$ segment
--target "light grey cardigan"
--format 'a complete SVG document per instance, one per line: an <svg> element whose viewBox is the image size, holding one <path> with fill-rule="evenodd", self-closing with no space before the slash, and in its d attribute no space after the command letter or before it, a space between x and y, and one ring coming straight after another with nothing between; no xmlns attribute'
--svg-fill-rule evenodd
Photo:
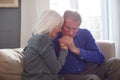
<svg viewBox="0 0 120 80"><path fill-rule="evenodd" d="M59 56L57 59L55 52L54 46L53 43L53 39L48 35L35 35L31 37L31 38L28 42L28 44L24 50L25 60L24 67L23 76L23 80L60 80L64 79L59 76L61 75L58 75L58 73L64 64L65 63L65 59L67 55L67 50L61 49L59 55Z"/></svg>

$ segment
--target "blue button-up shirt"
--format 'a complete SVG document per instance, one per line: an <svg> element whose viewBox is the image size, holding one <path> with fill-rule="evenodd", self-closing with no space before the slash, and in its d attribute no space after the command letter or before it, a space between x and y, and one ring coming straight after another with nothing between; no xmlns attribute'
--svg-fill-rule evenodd
<svg viewBox="0 0 120 80"><path fill-rule="evenodd" d="M79 48L80 52L80 55L79 56L74 54L74 53L69 50L68 53L68 55L67 55L65 63L63 67L60 72L60 74L78 74L86 70L88 66L87 63L91 62L96 64L100 64L104 62L105 59L103 55L100 51L98 47L95 42L95 40L91 34L87 29L79 29L76 36L74 38L74 42L77 48ZM62 37L62 33L59 33L57 37L55 38L53 42L54 42L55 49L57 57L58 55L59 57L59 51L60 47L59 44L58 39Z"/></svg>

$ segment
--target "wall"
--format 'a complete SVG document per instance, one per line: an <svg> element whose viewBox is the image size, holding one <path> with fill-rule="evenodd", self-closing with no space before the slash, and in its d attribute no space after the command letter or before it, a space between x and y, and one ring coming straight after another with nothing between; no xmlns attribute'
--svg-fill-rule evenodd
<svg viewBox="0 0 120 80"><path fill-rule="evenodd" d="M0 8L0 48L15 48L20 47L20 33L21 19L21 9L20 0L19 1L19 7L17 8Z"/></svg>
<svg viewBox="0 0 120 80"><path fill-rule="evenodd" d="M36 0L22 0L21 5L21 43L20 41L21 47L24 47L25 46L28 39L30 38L31 34L31 30L34 23L36 19Z"/></svg>
<svg viewBox="0 0 120 80"><path fill-rule="evenodd" d="M34 24L40 14L45 10L49 8L49 2L48 1L50 0L22 0L21 9L22 10L21 13L21 39L20 46L23 47L26 45L28 40L31 36L31 31Z"/></svg>

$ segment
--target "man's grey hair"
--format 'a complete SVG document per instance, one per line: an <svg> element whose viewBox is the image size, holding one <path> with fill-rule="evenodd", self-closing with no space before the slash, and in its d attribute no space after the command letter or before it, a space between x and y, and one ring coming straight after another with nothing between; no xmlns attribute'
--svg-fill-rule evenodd
<svg viewBox="0 0 120 80"><path fill-rule="evenodd" d="M63 19L69 18L76 21L77 23L78 21L81 25L82 20L81 15L76 11L66 10L64 13L63 17L65 18Z"/></svg>

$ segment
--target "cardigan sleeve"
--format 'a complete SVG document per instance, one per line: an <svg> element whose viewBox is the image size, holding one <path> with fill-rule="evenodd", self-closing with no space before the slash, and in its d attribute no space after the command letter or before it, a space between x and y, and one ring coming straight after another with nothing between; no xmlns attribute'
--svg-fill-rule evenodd
<svg viewBox="0 0 120 80"><path fill-rule="evenodd" d="M59 53L60 54L58 58L57 57L55 53L55 50L53 44L49 44L46 48L46 50L44 50L43 57L45 61L46 64L53 74L54 73L58 73L61 69L65 62L65 61L67 54L68 51L64 49L61 49Z"/></svg>
<svg viewBox="0 0 120 80"><path fill-rule="evenodd" d="M40 55L43 59L48 68L50 69L52 73L58 73L64 64L65 63L65 59L67 55L67 53L68 51L64 49L61 49L59 53L59 57L57 58L55 51L55 49L53 43L53 39L52 39L48 36L44 35L46 36L39 37L41 36L36 36L29 40L29 45L28 46L32 48L32 50L33 48L35 52L36 50L36 54L37 52L39 56Z"/></svg>

